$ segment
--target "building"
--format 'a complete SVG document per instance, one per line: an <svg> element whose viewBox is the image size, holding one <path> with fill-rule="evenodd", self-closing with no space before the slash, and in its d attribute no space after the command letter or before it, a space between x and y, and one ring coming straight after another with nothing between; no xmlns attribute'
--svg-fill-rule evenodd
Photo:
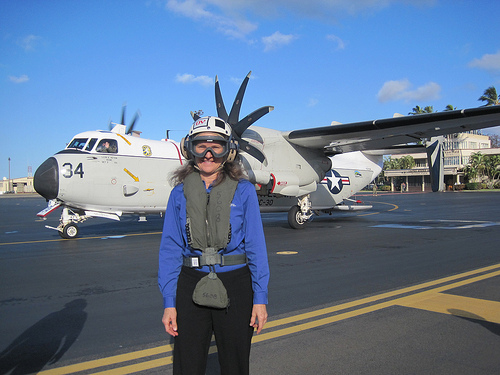
<svg viewBox="0 0 500 375"><path fill-rule="evenodd" d="M11 179L4 177L0 184L0 194L3 194L7 192L22 193L33 193L35 192L33 184L33 177L26 177Z"/></svg>
<svg viewBox="0 0 500 375"><path fill-rule="evenodd" d="M464 177L463 168L468 165L471 155L478 152L486 155L495 154L500 154L500 148L491 148L491 142L488 136L480 134L480 131L468 131L470 132L452 134L446 135L443 145L445 185L447 190L453 189L453 186L464 183ZM405 170L385 170L384 175L390 178L391 184L391 190L400 190L400 184L404 182L408 191L431 191L429 166L426 152L418 153L398 155L393 155L392 158L397 159L407 155L412 156L416 164L414 168Z"/></svg>

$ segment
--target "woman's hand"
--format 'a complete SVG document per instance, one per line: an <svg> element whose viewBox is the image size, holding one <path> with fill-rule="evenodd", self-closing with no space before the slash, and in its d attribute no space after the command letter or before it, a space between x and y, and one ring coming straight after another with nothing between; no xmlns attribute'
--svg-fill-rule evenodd
<svg viewBox="0 0 500 375"><path fill-rule="evenodd" d="M163 325L164 324L166 332L172 336L174 337L178 336L177 327L177 320L176 322L177 315L176 308L165 308L162 320Z"/></svg>
<svg viewBox="0 0 500 375"><path fill-rule="evenodd" d="M257 329L257 334L259 334L263 328L267 321L268 316L267 311L266 305L264 304L254 304L253 306L251 320L249 325Z"/></svg>

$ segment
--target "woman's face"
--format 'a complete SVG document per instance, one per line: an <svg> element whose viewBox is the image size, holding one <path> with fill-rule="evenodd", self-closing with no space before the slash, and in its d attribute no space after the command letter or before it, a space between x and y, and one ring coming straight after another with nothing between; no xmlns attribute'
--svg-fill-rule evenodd
<svg viewBox="0 0 500 375"><path fill-rule="evenodd" d="M210 150L206 152L205 157L195 157L195 162L199 169L202 174L206 176L210 176L216 173L219 169L223 162L223 158L215 158ZM195 147L200 148L196 151L202 152L205 148L211 147L216 153L219 146L222 150L222 146L218 145L213 142L201 142L197 143ZM217 135L216 133L208 132L200 133L200 135L206 135L208 136L213 135Z"/></svg>

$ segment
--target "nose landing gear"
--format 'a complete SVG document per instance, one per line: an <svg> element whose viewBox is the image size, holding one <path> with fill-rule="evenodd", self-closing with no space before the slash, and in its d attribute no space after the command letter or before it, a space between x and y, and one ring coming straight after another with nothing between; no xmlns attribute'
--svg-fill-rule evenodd
<svg viewBox="0 0 500 375"><path fill-rule="evenodd" d="M61 214L60 223L57 227L52 227L47 225L44 227L51 229L57 230L60 236L65 239L73 239L77 237L79 233L79 229L76 223L85 221L87 217L84 213L80 214L64 206ZM55 202L51 202L53 203L49 203L49 207L37 215L44 218L47 214L53 211L62 204Z"/></svg>
<svg viewBox="0 0 500 375"><path fill-rule="evenodd" d="M63 238L68 239L72 239L77 237L79 232L79 230L76 224L74 223L70 223L63 226L62 230L63 231L59 230L59 235Z"/></svg>

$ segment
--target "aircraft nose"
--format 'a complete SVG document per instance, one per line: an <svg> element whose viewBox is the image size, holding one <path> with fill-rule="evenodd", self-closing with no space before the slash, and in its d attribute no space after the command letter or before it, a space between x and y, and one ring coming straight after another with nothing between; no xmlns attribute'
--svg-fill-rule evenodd
<svg viewBox="0 0 500 375"><path fill-rule="evenodd" d="M50 157L50 158L40 165L36 171L34 177L34 187L37 192L42 196L48 200L54 199L57 197L59 188L59 182L58 165L57 161L54 157Z"/></svg>

